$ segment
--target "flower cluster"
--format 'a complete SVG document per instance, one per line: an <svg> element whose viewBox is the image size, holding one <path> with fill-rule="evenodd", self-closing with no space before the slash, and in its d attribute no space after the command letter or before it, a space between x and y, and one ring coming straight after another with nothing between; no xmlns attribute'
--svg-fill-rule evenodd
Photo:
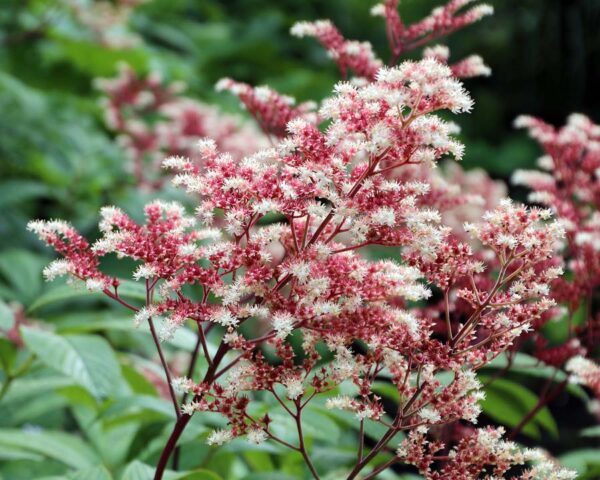
<svg viewBox="0 0 600 480"><path fill-rule="evenodd" d="M405 462L416 466L426 480L439 480L443 479L466 480L481 478L502 478L511 468L533 462L534 466L517 476L510 476L514 480L571 480L576 478L575 472L557 467L553 461L545 457L542 452L535 450L521 451L515 443L502 440L503 428L494 429L489 427L478 430L473 434L464 438L446 455L435 455L445 447L441 442L428 442L424 435L415 431L410 434L407 439L402 442L398 450L398 454ZM433 464L441 460L446 463L439 471L432 468ZM485 477L480 476L487 473Z"/></svg>
<svg viewBox="0 0 600 480"><path fill-rule="evenodd" d="M486 4L480 4L468 9L463 8L474 0L450 0L446 5L434 9L429 16L411 25L405 25L398 10L399 0L386 0L372 8L371 14L385 18L387 37L392 56L390 60L391 65L395 64L401 56L434 40L448 35L493 13L492 7ZM370 43L347 40L329 20L320 20L315 22L300 22L292 27L291 34L300 37L309 36L314 37L326 48L330 56L337 64L344 79L351 73L357 78L370 81L375 78L379 69L383 66L383 62L376 56ZM451 68L455 76L463 78L490 74L490 70L479 56L473 55L453 64ZM438 45L424 50L423 54L424 58L435 58L438 62L446 64L449 58L449 48Z"/></svg>
<svg viewBox="0 0 600 480"><path fill-rule="evenodd" d="M600 400L600 366L594 362L581 356L571 358L566 365L566 370L574 374L574 381L582 384L590 388L595 395L596 399Z"/></svg>
<svg viewBox="0 0 600 480"><path fill-rule="evenodd" d="M513 177L513 183L520 185L525 185L534 191L529 195L532 202L541 203L553 209L562 220L568 235L568 267L573 273L573 281L568 283L564 279L560 289L561 295L560 300L567 302L576 310L579 301L600 284L600 264L598 264L600 244L600 126L594 125L586 116L575 114L569 117L566 126L556 129L540 120L529 117L519 117L515 122L517 126L528 128L530 135L538 141L546 154L538 160L538 164L543 171L517 171Z"/></svg>
<svg viewBox="0 0 600 480"><path fill-rule="evenodd" d="M249 124L242 122L240 118L224 114L217 109L181 95L185 86L178 81L167 85L156 72L140 78L129 66L122 65L117 77L110 79L98 79L95 84L105 95L101 102L105 110L105 121L108 128L117 133L120 143L126 150L131 160L131 167L139 185L146 187L157 187L163 183L158 175L160 162L165 155L192 155L194 146L199 139L209 137L215 140L219 148L238 158L254 152L268 144L267 140ZM153 165L158 168L147 168Z"/></svg>
<svg viewBox="0 0 600 480"><path fill-rule="evenodd" d="M317 105L313 102L306 102L296 106L296 102L294 98L279 93L267 86L253 87L242 82L237 82L229 78L223 78L216 85L217 91L229 91L240 99L243 106L255 119L265 134L280 138L285 137L287 125L290 121L296 118L301 118L316 124L316 117L314 111Z"/></svg>
<svg viewBox="0 0 600 480"><path fill-rule="evenodd" d="M598 318L594 318L592 306L600 284L600 126L593 124L590 119L580 114L572 114L564 127L556 128L536 118L525 116L519 117L515 123L517 127L527 128L531 136L540 143L545 154L538 160L539 170L518 170L513 177L513 183L531 188L530 201L548 206L558 216L565 228L567 242L563 251L564 263L569 275L555 280L553 295L555 300L567 306L567 315L571 320L578 309L585 313L582 324L575 327L570 320L568 340L562 345L550 345L541 335L536 340L536 356L549 364L561 366L570 358L593 353L600 343L598 336ZM569 365L580 365L581 361L567 364L567 368L574 371Z"/></svg>
<svg viewBox="0 0 600 480"><path fill-rule="evenodd" d="M136 45L139 41L139 37L129 30L127 25L134 9L147 0L123 0L109 1L105 0L90 2L92 3L79 0L63 0L64 3L72 13L75 20L83 26L104 46L117 49L130 48Z"/></svg>
<svg viewBox="0 0 600 480"><path fill-rule="evenodd" d="M454 235L463 235L462 222L478 220L485 211L494 208L505 194L504 183L491 180L484 171L465 172L457 164L450 162L441 169L430 168L439 158L430 151L423 151L417 162L406 162L401 170L394 165L385 166L380 172L391 180L397 182L423 184L423 193L415 200L419 205L436 208L440 213L445 224L451 227ZM420 39L419 45L449 34L478 20L491 13L491 6L478 5L465 12L460 12L470 1L453 1L435 11L418 25L405 28L402 24L398 10L398 1L393 0L373 8L373 14L385 16L388 27L388 38L394 55L389 64L395 64L400 55L418 46L407 47L410 40L416 40L421 34L432 33ZM295 101L289 97L280 95L268 87L255 87L226 78L217 83L217 90L229 90L240 98L243 105L255 119L265 133L279 137L285 136L287 123L294 118L302 119L310 123L318 123L328 118L319 118L313 111L314 106L310 101L295 107ZM330 55L339 65L343 78L347 78L350 70L354 73L353 85L364 85L376 81L383 62L376 57L369 42L348 41L328 19L315 22L300 22L292 27L291 33L296 36L314 36L326 47ZM479 56L473 55L449 67L454 77L463 78L490 74L490 70ZM448 65L449 49L441 44L423 49L423 58L431 61L430 65ZM455 134L459 132L459 127L453 123L447 122L433 127L431 131ZM457 160L462 157L461 144L456 144L452 152ZM424 70L415 73L415 88L419 81L416 77L429 74ZM407 44L398 50L398 43ZM351 111L347 110L345 115L351 115ZM323 107L327 108L327 99Z"/></svg>
<svg viewBox="0 0 600 480"><path fill-rule="evenodd" d="M336 61L344 77L347 75L347 71L351 70L356 76L371 79L375 77L379 69L383 66L383 62L375 56L370 42L362 42L346 40L336 27L328 20L321 20L314 22L300 22L294 25L291 30L292 35L299 37L310 36L317 38L320 42L327 50L332 59Z"/></svg>
<svg viewBox="0 0 600 480"><path fill-rule="evenodd" d="M108 289L113 281L98 270L99 262L98 257L92 250L88 241L84 238L68 223L60 220L52 221L33 221L28 224L28 230L33 232L48 245L52 247L65 258L55 260L44 269L43 273L47 280L53 280L58 277L68 275L73 279L77 279L85 281L87 288L92 291Z"/></svg>
<svg viewBox="0 0 600 480"><path fill-rule="evenodd" d="M431 428L456 422L476 423L483 393L475 371L502 352L552 305L548 285L562 272L550 259L564 231L546 210L524 208L506 200L464 229L481 247L476 251L444 225L429 183L394 175L406 168L430 169L444 156L462 157L463 147L454 137L455 127L437 116L437 111L469 112L473 102L450 68L431 57L379 70L373 81L360 85L341 82L317 112L326 129L301 115L291 115L286 127L287 134L274 145L242 158L220 152L216 140L202 140L193 159L178 155L167 158L163 165L176 173L173 182L198 198L199 227L179 204L157 201L148 205L141 225L115 206L102 209L101 236L92 246L63 222L32 222L29 227L64 257L46 270L49 279L63 273L85 281L135 312L135 322L149 324L157 346L189 320L198 330L198 348L203 350L208 364L201 379L174 378L170 392L179 418L156 470L160 479L175 443L194 412L219 412L229 424L208 437L209 444L220 444L242 435L255 444L269 439L300 452L314 476L318 478L302 435L302 411L316 395L328 396L326 407L352 411L359 422L377 422L387 431L367 455L361 452L348 478L353 480L400 431L408 432L411 444L403 442L394 460L415 464L429 473L439 444L425 451ZM457 444L439 471L427 478L472 478L490 464L500 476L510 465L523 463L512 444L503 443L495 432L485 429ZM137 262L132 278L145 284L146 304L130 305L119 296L119 280L106 277L98 268L102 257L113 254ZM255 391L268 395L293 419L299 437L293 443L280 436L270 415L258 416L251 407ZM361 247L376 244L399 248L405 262L370 261L359 253ZM373 386L382 377L396 388L401 402L395 408L386 407ZM210 331L220 339L215 353L208 350L206 338ZM423 308L440 291L444 299L439 308ZM301 352L291 346L293 337L301 339ZM440 320L447 329L440 334L435 328ZM153 321L164 318L156 335ZM176 392L183 392L187 400L181 405ZM264 225L267 213L278 220ZM326 363L321 346L334 360ZM333 394L344 383L344 395ZM194 288L199 295L185 294Z"/></svg>

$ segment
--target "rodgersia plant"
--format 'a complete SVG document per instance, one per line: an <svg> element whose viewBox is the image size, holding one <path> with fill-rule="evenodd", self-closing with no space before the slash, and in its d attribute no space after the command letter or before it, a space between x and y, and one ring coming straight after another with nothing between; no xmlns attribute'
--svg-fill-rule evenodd
<svg viewBox="0 0 600 480"><path fill-rule="evenodd" d="M565 232L548 210L519 206L506 199L480 218L465 225L462 234L448 227L434 206L443 203L426 177L402 176L406 169L430 170L443 156L461 157L464 147L453 135L457 129L436 114L444 110L457 114L469 111L474 104L451 68L431 54L422 60L364 72L367 81L339 84L317 112L294 106L266 89L258 98L279 106L260 111L261 126L273 135L273 146L242 158L220 152L214 140L201 140L192 159L173 155L163 165L175 174L173 181L199 200L194 218L178 204L156 201L146 206L142 225L114 206L101 209L100 238L91 244L63 221L32 221L28 227L63 256L44 270L49 280L65 273L91 290L101 291L133 312L134 321L150 328L168 380L177 421L158 461L155 478L160 480L181 435L193 416L215 411L227 419L227 427L213 432L207 442L217 446L241 436L252 443L276 442L299 453L314 479L329 473L317 471L304 435L303 414L310 403L323 396L328 408L350 411L359 425L355 459L344 477L370 479L396 463L412 465L427 479L474 479L478 478L571 479L575 474L559 468L537 451L523 450L503 439L501 429L468 427L458 441L447 445L436 438L435 428L447 424L475 425L483 393L476 371L498 356L554 306L549 286L563 272L552 257ZM206 367L199 378L172 378L160 344L188 321L198 332L197 354L205 357ZM381 6L398 45L460 27L476 14L454 15L466 2L452 2L411 34L395 35L399 24L390 13L395 1ZM120 294L121 281L100 270L102 257L114 255L138 263L131 276L145 286L146 302L142 305L129 304ZM370 261L361 251L370 244L398 248L404 261ZM383 377L398 392L399 404L390 408L375 392L374 383ZM273 397L278 412L258 412L253 403L258 394ZM376 423L385 431L375 443L364 441L367 424ZM288 415L294 427L293 435L278 426L280 415ZM391 460L381 461L379 453L392 451ZM227 82L241 96L247 88ZM209 338L218 340L216 350L210 350Z"/></svg>
<svg viewBox="0 0 600 480"><path fill-rule="evenodd" d="M487 266L475 258L469 246L453 239L434 210L417 206L417 198L429 190L425 183L400 183L381 175L384 170L435 159L462 149L435 112L446 109L457 113L470 110L472 102L449 68L430 59L381 70L375 82L360 88L341 83L319 113L331 123L325 133L302 119L288 123L289 135L276 147L239 160L218 152L212 140L200 143L201 166L183 157L168 157L164 165L179 172L173 181L201 199L196 213L204 225L211 227L215 209L223 213L220 227L200 229L178 204L155 202L146 207L146 224L139 225L116 207L102 209L101 238L90 246L71 226L59 221L30 223L30 228L65 257L46 268L48 278L65 273L110 296L136 312L134 320L154 325L154 318L166 317L157 335L166 339L189 318L196 323L208 367L202 379L173 379L173 387L192 396L182 407L173 391L178 420L156 471L159 478L181 432L195 412L216 411L228 417L229 428L211 434L208 442L218 444L242 435L254 443L272 439L300 452L316 478L302 434L302 411L315 396L331 391L344 381L355 384L356 394L329 398L327 406L353 411L359 422L379 422L388 432L368 452L361 437L357 461L348 478L356 478L399 431L424 437L431 426L462 420L476 422L481 389L474 372L497 355L551 305L547 285L561 273L547 263L563 232L547 211L516 206L507 201L467 230L493 253L495 260ZM452 325L451 312L446 308L447 330L442 336L431 335L432 320L411 310L411 302L426 300L432 293L422 278L441 290L446 299L460 297L470 313L467 322ZM132 277L146 283L148 302L143 306L130 305L119 297L119 281L98 270L99 259L111 252L140 262ZM528 456L491 454L488 450L513 451L492 433L477 433L487 440L465 439L447 459L446 469L460 469L468 450L484 449L488 456L481 456L480 472L493 463L498 475ZM254 417L251 393L260 391L273 395L298 426L298 441L293 444L275 434L270 416ZM356 250L371 243L402 248L408 264L366 261ZM374 380L386 372L403 399L397 410L389 413L371 389ZM438 478L429 468L433 453L415 452L403 443L394 460L416 464L423 474ZM247 339L238 328L252 319L263 321L265 334ZM216 328L223 331L218 349L212 356L205 345L207 330ZM277 212L287 221L260 227L256 224L268 212ZM303 355L294 351L286 339L297 332L303 338ZM323 363L316 347L323 342L333 354L333 363ZM183 293L187 285L201 290L201 301L193 301ZM268 362L260 347L273 347L280 362ZM446 385L437 376L441 371L451 372L452 380Z"/></svg>

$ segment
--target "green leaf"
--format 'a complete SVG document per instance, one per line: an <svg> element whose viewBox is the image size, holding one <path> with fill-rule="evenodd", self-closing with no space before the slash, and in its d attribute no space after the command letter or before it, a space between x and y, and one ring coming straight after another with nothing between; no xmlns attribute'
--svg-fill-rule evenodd
<svg viewBox="0 0 600 480"><path fill-rule="evenodd" d="M135 461L130 463L124 471L120 479L121 480L153 480L154 469L151 467L139 461Z"/></svg>
<svg viewBox="0 0 600 480"><path fill-rule="evenodd" d="M259 473L252 473L243 477L243 480L297 480L298 477L296 476L276 472L272 472L266 473L263 472Z"/></svg>
<svg viewBox="0 0 600 480"><path fill-rule="evenodd" d="M510 373L515 374L524 375L538 378L551 379L558 383L568 378L565 372L544 364L536 358L521 352L512 353L513 359L510 369ZM503 353L486 365L483 370L492 369L506 369L507 361L506 353ZM589 400L588 394L579 386L575 384L568 384L566 387L569 393L585 401Z"/></svg>
<svg viewBox="0 0 600 480"><path fill-rule="evenodd" d="M274 465L268 452L256 451L246 451L242 453L245 460L251 467L252 470L258 472L268 472L274 470Z"/></svg>
<svg viewBox="0 0 600 480"><path fill-rule="evenodd" d="M145 395L138 395L119 398L112 402L100 416L105 420L114 420L120 417L128 414L134 411L149 411L158 414L166 419L175 418L174 408L171 402L161 398Z"/></svg>
<svg viewBox="0 0 600 480"><path fill-rule="evenodd" d="M42 284L42 280L41 273L43 266L47 263L46 259L25 250L12 249L6 250L0 254L0 271L7 281L13 287L14 295L14 299L24 304L28 303L37 296Z"/></svg>
<svg viewBox="0 0 600 480"><path fill-rule="evenodd" d="M43 363L65 374L87 389L94 397L99 398L110 395L121 380L119 364L111 347L103 337L94 336L74 335L60 336L50 332L46 332L23 326L21 330L25 343L30 350L34 352Z"/></svg>
<svg viewBox="0 0 600 480"><path fill-rule="evenodd" d="M108 470L104 466L100 465L100 466L93 467L88 469L78 471L68 476L68 480L112 480L113 478Z"/></svg>
<svg viewBox="0 0 600 480"><path fill-rule="evenodd" d="M0 368L5 374L7 376L12 373L13 368L17 355L17 348L15 344L8 340L0 337Z"/></svg>
<svg viewBox="0 0 600 480"><path fill-rule="evenodd" d="M146 395L154 397L158 397L156 386L151 382L142 374L131 365L123 362L121 368L123 376L129 386L133 391L136 394Z"/></svg>
<svg viewBox="0 0 600 480"><path fill-rule="evenodd" d="M120 479L121 480L152 480L154 477L155 469L152 467L136 460L129 464L124 471ZM198 470L201 474L206 475L206 472L215 476L194 477L188 478L185 476L195 472L177 473L170 471L166 471L163 477L164 480L179 480L183 478L187 480L194 480L202 478L206 478L210 480L221 480L221 478L211 472L204 470Z"/></svg>
<svg viewBox="0 0 600 480"><path fill-rule="evenodd" d="M36 181L24 180L18 179L20 180L10 180L0 183L0 208L5 208L31 199L48 195L50 193L50 189L42 183Z"/></svg>
<svg viewBox="0 0 600 480"><path fill-rule="evenodd" d="M0 300L0 330L8 331L13 327L14 323L14 313L12 309L4 301Z"/></svg>
<svg viewBox="0 0 600 480"><path fill-rule="evenodd" d="M48 322L54 325L57 333L61 334L70 333L84 333L108 331L116 331L120 330L129 331L135 328L132 321L133 315L130 311L124 311L119 307L116 309L111 309L96 311L78 311L71 313L62 313L56 316L51 316L46 318Z"/></svg>
<svg viewBox="0 0 600 480"><path fill-rule="evenodd" d="M339 439L341 435L340 427L328 416L321 413L315 410L309 409L304 410L302 415L303 423L303 429L306 436L323 440L334 445Z"/></svg>
<svg viewBox="0 0 600 480"><path fill-rule="evenodd" d="M63 38L55 36L57 50L53 52L51 60L59 56L69 61L83 72L93 77L112 75L115 73L115 66L120 62L124 62L130 65L137 71L145 69L148 61L148 55L144 50L136 49L118 50L103 46L96 42Z"/></svg>
<svg viewBox="0 0 600 480"><path fill-rule="evenodd" d="M2 445L2 447L0 450L0 460L8 461L21 460L40 461L44 459L43 456L33 452L25 451L20 448L6 445Z"/></svg>
<svg viewBox="0 0 600 480"><path fill-rule="evenodd" d="M14 429L0 429L0 452L6 447L20 449L24 451L42 455L59 461L70 467L78 469L86 468L98 464L99 460L96 454L77 436L62 432L46 431L29 431Z"/></svg>
<svg viewBox="0 0 600 480"><path fill-rule="evenodd" d="M395 403L399 403L400 399L400 396L397 388L391 383L380 381L373 382L372 391L380 396L385 397L395 402Z"/></svg>
<svg viewBox="0 0 600 480"><path fill-rule="evenodd" d="M68 378L55 376L55 378L47 375L39 378L20 378L13 381L9 390L3 399L3 404L14 402L19 402L37 396L44 396L45 393L52 392L66 386L72 385L73 381Z"/></svg>
<svg viewBox="0 0 600 480"><path fill-rule="evenodd" d="M222 480L222 477L213 472L209 470L203 469L199 469L186 473L184 473L180 476L175 477L178 480Z"/></svg>
<svg viewBox="0 0 600 480"><path fill-rule="evenodd" d="M31 313L43 307L57 303L85 297L102 299L105 296L101 293L88 291L83 288L76 288L71 285L59 285L50 289L37 298L29 307L27 311Z"/></svg>
<svg viewBox="0 0 600 480"><path fill-rule="evenodd" d="M481 403L482 410L487 416L500 423L509 427L514 427L536 406L538 399L531 391L514 382L504 379L496 379L485 388L486 397ZM559 437L556 423L547 407L543 407L526 425L521 432L536 439L540 437L539 427L543 428L555 438ZM485 382L484 376L479 379Z"/></svg>
<svg viewBox="0 0 600 480"><path fill-rule="evenodd" d="M110 300L107 296L100 292L91 292L83 288L75 288L69 285L64 284L53 288L38 297L28 308L28 312L33 312L43 307L66 301L82 298L92 298ZM122 280L118 290L119 294L122 298L141 301L145 302L146 298L146 293L145 286L136 282L127 280Z"/></svg>
<svg viewBox="0 0 600 480"><path fill-rule="evenodd" d="M56 391L59 395L67 400L71 406L83 405L91 409L97 410L97 403L95 397L85 388L78 385L70 385L57 389Z"/></svg>
<svg viewBox="0 0 600 480"><path fill-rule="evenodd" d="M589 427L581 431L580 435L584 437L600 437L600 425L597 426Z"/></svg>
<svg viewBox="0 0 600 480"><path fill-rule="evenodd" d="M559 457L560 463L565 467L577 470L580 475L584 475L590 466L595 466L600 465L600 449L588 448L574 451L565 454Z"/></svg>
<svg viewBox="0 0 600 480"><path fill-rule="evenodd" d="M2 413L9 414L2 419L5 427L16 427L30 422L36 424L40 421L49 420L52 415L62 411L68 404L67 400L63 397L51 393L42 397L34 397L26 400L16 405L14 404L9 409L2 408Z"/></svg>

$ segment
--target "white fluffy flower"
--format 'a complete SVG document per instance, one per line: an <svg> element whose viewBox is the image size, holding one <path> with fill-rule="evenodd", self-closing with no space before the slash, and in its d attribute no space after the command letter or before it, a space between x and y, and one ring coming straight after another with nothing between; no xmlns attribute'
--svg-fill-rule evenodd
<svg viewBox="0 0 600 480"><path fill-rule="evenodd" d="M175 392L181 394L185 393L189 393L193 384L191 380L185 377L177 377L172 380L171 384Z"/></svg>
<svg viewBox="0 0 600 480"><path fill-rule="evenodd" d="M257 445L262 443L268 439L268 436L266 432L259 428L255 427L249 430L247 434L247 438L249 442L253 444L257 444Z"/></svg>
<svg viewBox="0 0 600 480"><path fill-rule="evenodd" d="M282 383L286 389L286 393L288 398L295 400L301 396L304 392L304 388L303 381L300 377L296 376L289 376L284 379Z"/></svg>
<svg viewBox="0 0 600 480"><path fill-rule="evenodd" d="M231 430L225 429L221 429L219 430L215 430L211 433L207 439L207 444L212 445L222 445L227 442L233 440L233 434Z"/></svg>
<svg viewBox="0 0 600 480"><path fill-rule="evenodd" d="M220 308L211 315L210 318L211 321L219 324L225 327L234 326L238 324L239 320L226 308Z"/></svg>
<svg viewBox="0 0 600 480"><path fill-rule="evenodd" d="M53 261L43 269L43 274L47 281L51 281L58 277L68 274L71 268L72 264L67 260L63 259L59 259Z"/></svg>
<svg viewBox="0 0 600 480"><path fill-rule="evenodd" d="M86 280L86 287L88 291L95 292L104 290L106 288L106 284L105 280L96 278L91 278Z"/></svg>
<svg viewBox="0 0 600 480"><path fill-rule="evenodd" d="M139 266L133 274L134 280L138 281L143 278L148 279L152 278L157 275L158 272L155 266L147 264L143 264Z"/></svg>
<svg viewBox="0 0 600 480"><path fill-rule="evenodd" d="M290 313L286 312L278 312L273 315L272 321L272 325L274 329L277 333L276 338L283 340L292 333L296 320Z"/></svg>

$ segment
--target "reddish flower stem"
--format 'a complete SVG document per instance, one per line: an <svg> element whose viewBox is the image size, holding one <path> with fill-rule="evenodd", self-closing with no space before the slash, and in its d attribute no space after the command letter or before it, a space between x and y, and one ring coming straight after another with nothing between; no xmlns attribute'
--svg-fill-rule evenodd
<svg viewBox="0 0 600 480"><path fill-rule="evenodd" d="M302 408L299 400L296 400L296 404L297 412L294 417L298 433L299 443L299 450L302 455L304 459L306 464L311 472L315 480L320 480L319 475L314 466L310 458L306 449L303 433L302 426L302 416L301 418Z"/></svg>
<svg viewBox="0 0 600 480"><path fill-rule="evenodd" d="M178 419L166 444L160 456L155 473L154 480L162 480L166 467L172 452L176 448L177 442L190 420L192 415L182 414ZM219 347L212 360L212 364L210 364L204 377L203 383L210 384L214 381L216 370L228 350L228 345L222 342ZM193 401L198 401L202 398L202 394L194 396Z"/></svg>

